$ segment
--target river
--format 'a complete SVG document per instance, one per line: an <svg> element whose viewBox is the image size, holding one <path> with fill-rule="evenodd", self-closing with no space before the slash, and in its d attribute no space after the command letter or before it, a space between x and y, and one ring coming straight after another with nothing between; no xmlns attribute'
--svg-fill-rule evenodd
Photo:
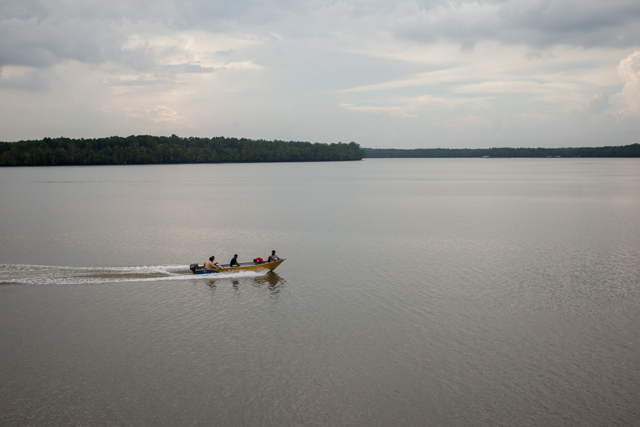
<svg viewBox="0 0 640 427"><path fill-rule="evenodd" d="M0 424L4 426L80 425L161 426L628 426L640 423L640 159L552 159L368 159L356 162L0 168ZM194 276L187 266L213 256L227 264L235 252L243 262L273 251L287 260L274 272Z"/></svg>

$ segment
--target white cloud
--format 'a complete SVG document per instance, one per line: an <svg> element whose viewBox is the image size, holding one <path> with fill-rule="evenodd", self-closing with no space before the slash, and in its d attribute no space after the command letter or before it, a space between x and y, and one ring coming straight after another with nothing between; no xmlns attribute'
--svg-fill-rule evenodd
<svg viewBox="0 0 640 427"><path fill-rule="evenodd" d="M618 109L617 114L623 118L630 117L640 117L640 49L631 54L626 58L620 61L618 70L625 82L624 86L621 91L612 98Z"/></svg>
<svg viewBox="0 0 640 427"><path fill-rule="evenodd" d="M66 0L4 0L0 9L0 141L59 135L79 137L144 133L204 136L219 135L322 141L354 140L366 146L493 145L498 141L555 145L600 144L601 134L621 143L634 142L640 126L631 120L614 121L612 111L624 118L640 115L637 51L640 47L640 4L635 0L612 0L608 2L565 0L391 0L300 0L237 0L127 0L70 2Z"/></svg>
<svg viewBox="0 0 640 427"><path fill-rule="evenodd" d="M142 111L133 111L127 114L129 117L136 118L141 118L152 121L156 123L170 122L171 123L178 123L186 118L171 108L167 106L161 105L157 105L150 109Z"/></svg>
<svg viewBox="0 0 640 427"><path fill-rule="evenodd" d="M357 112L372 113L377 114L382 113L389 114L395 117L404 117L408 116L407 107L403 106L358 106L344 103L340 105L348 110Z"/></svg>

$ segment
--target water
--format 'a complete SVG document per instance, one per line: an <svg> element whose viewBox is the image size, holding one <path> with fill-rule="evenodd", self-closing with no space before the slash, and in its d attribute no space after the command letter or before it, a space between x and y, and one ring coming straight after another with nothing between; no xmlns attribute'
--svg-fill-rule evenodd
<svg viewBox="0 0 640 427"><path fill-rule="evenodd" d="M606 426L640 425L640 161L633 159L372 159L359 162L321 163L22 168L0 168L0 425L265 426L416 426ZM273 248L287 260L274 272L193 276L187 266L211 256L226 264L236 252L241 262L268 255Z"/></svg>

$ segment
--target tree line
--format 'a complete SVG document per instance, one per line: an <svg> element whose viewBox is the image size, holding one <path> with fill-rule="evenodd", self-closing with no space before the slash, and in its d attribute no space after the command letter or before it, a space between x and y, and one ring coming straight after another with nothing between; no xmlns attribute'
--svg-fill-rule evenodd
<svg viewBox="0 0 640 427"><path fill-rule="evenodd" d="M141 135L125 137L114 137L91 139L49 138L15 142L0 142L0 166L96 165L198 163L261 162L288 162L361 160L364 156L364 150L356 142L346 143L339 142L330 144L293 141L275 141L228 138L223 137L203 138L190 137L182 138L174 135L170 137L160 136Z"/></svg>
<svg viewBox="0 0 640 427"><path fill-rule="evenodd" d="M367 158L452 158L475 157L496 157L501 158L524 157L530 158L549 157L640 157L640 143L623 146L588 147L576 148L510 148L466 149L447 149L443 148L423 149L382 149L364 148Z"/></svg>

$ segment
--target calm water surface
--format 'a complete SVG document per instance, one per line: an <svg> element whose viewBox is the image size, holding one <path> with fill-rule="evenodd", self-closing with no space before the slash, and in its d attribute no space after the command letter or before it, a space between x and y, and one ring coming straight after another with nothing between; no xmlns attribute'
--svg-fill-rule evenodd
<svg viewBox="0 0 640 427"><path fill-rule="evenodd" d="M633 159L372 159L359 162L321 163L19 168L0 168L0 425L245 426L640 426L640 161ZM235 252L243 262L272 251L288 259L272 274L193 276L187 266L212 255L226 264Z"/></svg>

